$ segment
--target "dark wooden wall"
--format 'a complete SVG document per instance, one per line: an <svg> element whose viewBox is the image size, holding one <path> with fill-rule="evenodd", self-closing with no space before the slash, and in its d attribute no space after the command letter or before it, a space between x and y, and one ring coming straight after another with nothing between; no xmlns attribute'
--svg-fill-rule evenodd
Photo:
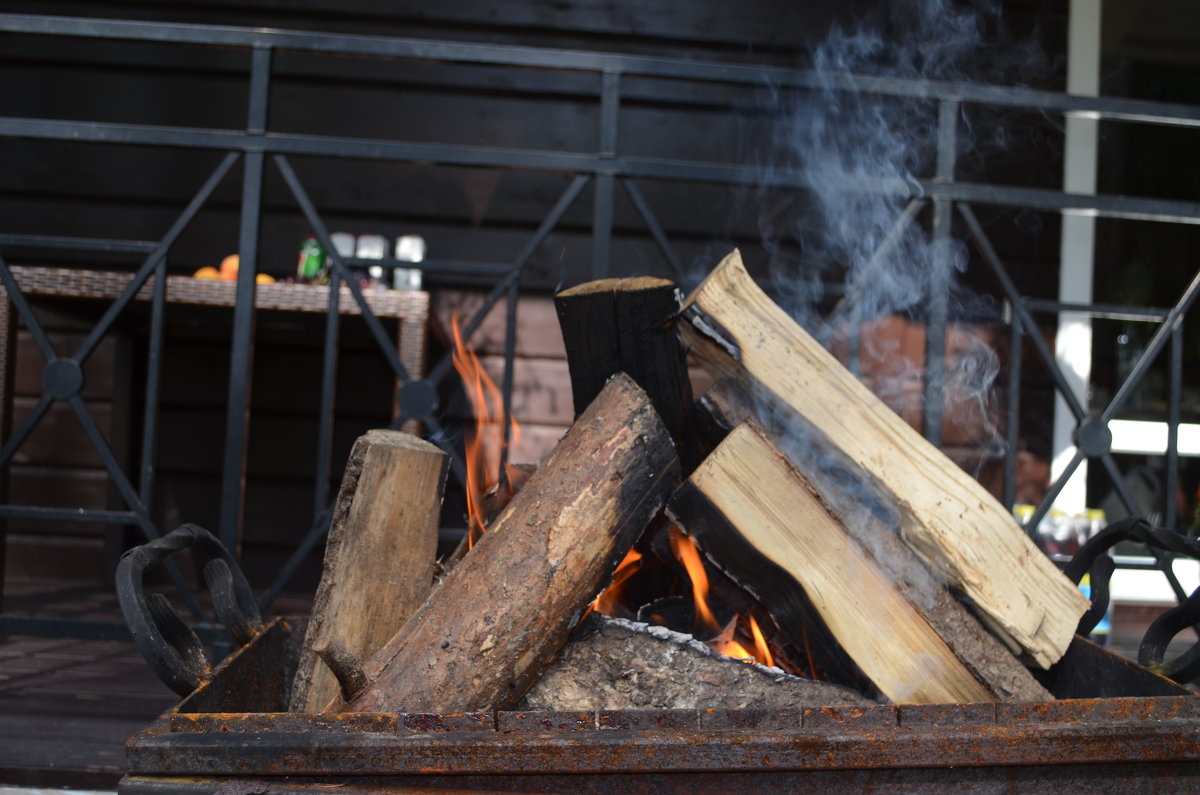
<svg viewBox="0 0 1200 795"><path fill-rule="evenodd" d="M805 64L806 50L836 24L851 26L871 1L667 0L660 2L553 2L549 0L436 3L313 0L60 2L9 0L5 12L140 19L513 44L789 66ZM587 152L598 147L599 78L585 73L280 53L274 61L269 129L287 132ZM234 50L0 34L0 115L228 128L244 126L249 54ZM570 179L562 174L294 157L299 175L331 229L388 235L419 233L428 240L432 258L507 262L518 252ZM205 151L4 139L0 141L0 231L157 240L221 156ZM320 330L300 317L259 321L246 525L252 578L268 580L288 545L304 534L310 515ZM165 527L182 520L214 524L228 373L227 317L218 311L172 312L164 382L154 512ZM624 101L618 148L622 154L729 162L754 162L772 134L770 85L757 90L630 78L622 82ZM747 247L750 261L761 261L761 216L753 193L723 186L643 181L639 183L687 267L701 274L734 242ZM14 495L36 504L112 505L110 486L95 457L65 431L66 421L40 432L33 453L14 468ZM390 379L361 329L347 324L334 455L340 463L354 435L390 419ZM115 438L142 416L136 390L144 318L133 317L91 364L88 398ZM592 200L589 190L532 259L523 288L539 295L590 276ZM236 168L171 252L174 273L214 264L237 247L240 182ZM29 543L10 557L9 567L63 569L42 551L49 542L78 550L77 564L94 576L112 563L100 554L105 528L16 524L9 529ZM268 169L260 267L280 277L293 271L299 241L309 230L279 177ZM612 261L614 274L665 273L665 262L618 188ZM1011 24L1060 47L1066 3L1009 2ZM130 261L66 251L3 250L13 263L120 265ZM1019 267L1038 274L1057 255L1026 230L1007 243ZM548 403L550 391L520 391L538 425L559 423L565 409ZM18 409L37 393L39 368L24 337ZM81 334L80 308L51 307L56 340ZM1026 184L1056 183L1058 166L1025 169ZM1004 172L1002 157L970 168ZM536 385L539 362L526 362L523 370ZM1011 216L990 218L997 226L1018 229Z"/></svg>
<svg viewBox="0 0 1200 795"><path fill-rule="evenodd" d="M602 50L776 65L804 65L807 51L834 25L850 26L869 1L804 3L758 0L734 4L681 0L659 3L464 2L435 8L423 3L327 2L278 3L261 0L243 4L217 2L7 3L7 11L260 26ZM598 148L599 78L595 74L282 53L275 58L269 129L288 132L585 152ZM245 124L248 53L130 42L66 40L4 35L0 53L4 115L234 128ZM566 175L297 157L299 174L333 229L394 235L420 231L428 240L433 258L506 261L514 256L568 182ZM216 153L94 144L5 141L0 172L0 214L23 231L156 239L218 160ZM618 147L621 154L769 165L773 88L703 86L677 81L627 78ZM686 263L701 274L727 243L758 244L763 222L755 194L722 186L645 180L641 186ZM589 190L534 258L524 287L540 291L585 279L591 267ZM214 263L236 247L238 180L231 177L177 247L172 264L179 272ZM291 272L298 241L308 230L280 179L268 176L262 269L280 275ZM662 272L666 266L622 192L618 189L613 263L616 273ZM1013 2L1013 27L1050 26L1046 39L1057 45L1062 11ZM1032 183L1056 180L1056 167L1029 173Z"/></svg>

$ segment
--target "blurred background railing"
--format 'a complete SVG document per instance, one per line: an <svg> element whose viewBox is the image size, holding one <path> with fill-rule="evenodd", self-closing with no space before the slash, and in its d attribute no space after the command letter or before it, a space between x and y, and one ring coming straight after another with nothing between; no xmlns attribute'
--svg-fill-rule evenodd
<svg viewBox="0 0 1200 795"><path fill-rule="evenodd" d="M1085 500L1186 532L1200 475L1190 468L1193 396L1184 321L1200 286L1188 261L1152 273L1122 262L1121 273L1171 286L1171 305L1150 306L1131 290L1128 303L1060 301L1056 248L1063 217L1175 228L1200 224L1200 202L1060 188L1069 119L1190 132L1200 124L1200 107L974 83L915 80L609 52L229 27L0 14L7 86L0 100L1 195L0 279L6 292L0 462L8 495L0 515L11 536L37 536L39 523L66 538L90 537L73 526L100 528L109 557L184 520L210 524L241 558L266 608L284 588L312 571L349 443L368 426L414 427L455 456L454 475L461 478L461 407L446 341L424 329L443 307L460 307L468 346L489 322L498 330L505 415L539 386L519 383L521 306L584 279L652 272L691 286L733 244L742 247L753 272L787 306L803 287L836 351L914 424L986 483L1005 504L1032 503L1023 517L1035 533L1081 463L1095 461ZM892 196L896 216L870 261L886 261L905 234L931 241L924 291L908 310L879 318L856 311L870 263L819 261L800 235L766 234L782 212L819 190L802 157L777 160L779 130L817 98L849 93L921 112L923 158L909 179L864 174L837 189ZM977 339L999 355L1000 376L977 417L945 400L972 349ZM339 253L333 232L422 235L430 247L427 259L365 258ZM1093 361L1090 399L1075 380L1052 330L1079 319L1115 345L1109 358L1091 338L1072 354ZM256 273L288 276L304 235L313 235L329 257L328 285L256 284ZM4 613L0 633L122 635L120 625ZM28 455L48 426L69 423L80 432L67 468ZM964 142L967 132L999 123L1027 131L1020 144L990 153ZM382 291L360 272L372 267L421 271L422 291ZM185 276L233 252L241 258L236 281L217 289ZM1073 448L1052 444L1049 424L1056 392L1075 431ZM1161 571L1176 597L1186 595L1168 556L1134 555L1123 563ZM461 532L448 499L446 543ZM897 375L889 352L903 350L911 364ZM54 93L28 79L33 73L58 80ZM1041 470L1066 451L1052 482ZM273 554L253 557L264 539Z"/></svg>

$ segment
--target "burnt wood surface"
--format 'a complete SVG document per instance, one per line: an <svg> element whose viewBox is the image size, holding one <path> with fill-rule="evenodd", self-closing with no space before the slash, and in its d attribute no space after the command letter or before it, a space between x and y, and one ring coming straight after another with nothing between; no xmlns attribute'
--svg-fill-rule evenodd
<svg viewBox="0 0 1200 795"><path fill-rule="evenodd" d="M678 463L671 440L644 392L626 376L617 375L611 381L477 543L397 635L364 666L371 685L350 704L337 697L325 711L376 711L397 710L450 712L509 707L516 703L553 659L586 606L668 496L678 476Z"/></svg>
<svg viewBox="0 0 1200 795"><path fill-rule="evenodd" d="M612 375L624 371L645 390L676 443L680 443L687 408L692 401L685 354L674 327L681 299L674 282L653 277L635 277L593 281L556 293L555 303L567 355L575 413L582 413Z"/></svg>

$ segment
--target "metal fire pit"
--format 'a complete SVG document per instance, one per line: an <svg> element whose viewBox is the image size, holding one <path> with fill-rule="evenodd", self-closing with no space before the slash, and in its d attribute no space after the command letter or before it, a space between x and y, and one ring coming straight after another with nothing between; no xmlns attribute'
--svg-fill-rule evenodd
<svg viewBox="0 0 1200 795"><path fill-rule="evenodd" d="M119 785L122 793L402 790L564 792L722 792L745 786L754 791L791 791L829 787L899 791L1033 791L1080 787L1102 790L1200 791L1200 701L1181 687L1079 638L1044 682L1062 701L1031 704L956 704L867 707L814 706L803 710L701 710L438 714L375 713L328 715L286 713L288 690L304 628L302 619L277 618L226 660L212 678L128 742L128 774Z"/></svg>

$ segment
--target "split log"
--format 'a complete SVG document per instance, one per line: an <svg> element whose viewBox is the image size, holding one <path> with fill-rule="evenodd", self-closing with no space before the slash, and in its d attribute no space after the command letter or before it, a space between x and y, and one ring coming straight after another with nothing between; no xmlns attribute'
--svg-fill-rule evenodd
<svg viewBox="0 0 1200 795"><path fill-rule="evenodd" d="M522 700L519 710L579 710L750 708L793 708L822 705L868 705L874 703L852 689L828 682L818 682L790 675L780 670L719 655L692 637L666 628L592 613L570 639L559 658Z"/></svg>
<svg viewBox="0 0 1200 795"><path fill-rule="evenodd" d="M624 374L613 378L473 548L403 628L364 668L370 685L352 700L335 699L325 711L368 711L453 712L511 708L550 664L588 603L666 499L679 475L673 443L644 392Z"/></svg>
<svg viewBox="0 0 1200 795"><path fill-rule="evenodd" d="M613 374L624 371L645 390L676 443L680 443L687 409L692 400L686 358L674 327L680 305L680 291L673 282L662 278L644 277L603 279L583 284L556 293L555 302L567 354L576 416L586 408Z"/></svg>
<svg viewBox="0 0 1200 795"><path fill-rule="evenodd" d="M735 251L723 260L685 302L681 330L692 351L715 376L731 376L746 383L756 398L756 410L774 400L789 407L804 423L792 431L821 446L835 448L889 492L890 502L911 521L903 527L903 540L950 585L965 594L987 625L1013 649L1045 669L1063 655L1089 602L1041 553L1003 507L982 487L882 403L756 286Z"/></svg>
<svg viewBox="0 0 1200 795"><path fill-rule="evenodd" d="M764 603L778 627L795 643L806 630L804 601L811 603L824 626L876 688L893 703L932 703L994 700L986 688L975 679L881 567L846 532L816 492L756 425L747 421L733 430L673 496L667 511L694 536L709 558Z"/></svg>
<svg viewBox="0 0 1200 795"><path fill-rule="evenodd" d="M903 596L917 609L961 661L998 701L1041 702L1053 700L1054 696L1038 682L1031 672L959 602L900 539L902 523L912 520L899 515L887 505L886 497L860 478L852 465L833 452L808 447L783 451L810 482L850 536L874 558L896 584ZM706 415L727 433L751 416L752 400L736 383L722 378L698 400ZM775 425L764 429L776 441L792 424L787 407L777 406L769 412L759 412Z"/></svg>
<svg viewBox="0 0 1200 795"><path fill-rule="evenodd" d="M338 691L338 680L318 656L332 649L339 671L353 671L355 660L364 660L377 652L424 602L431 587L437 543L441 497L448 465L447 455L432 444L403 432L371 429L354 443L333 511L325 552L324 568L295 675L290 709L297 712L318 712Z"/></svg>

